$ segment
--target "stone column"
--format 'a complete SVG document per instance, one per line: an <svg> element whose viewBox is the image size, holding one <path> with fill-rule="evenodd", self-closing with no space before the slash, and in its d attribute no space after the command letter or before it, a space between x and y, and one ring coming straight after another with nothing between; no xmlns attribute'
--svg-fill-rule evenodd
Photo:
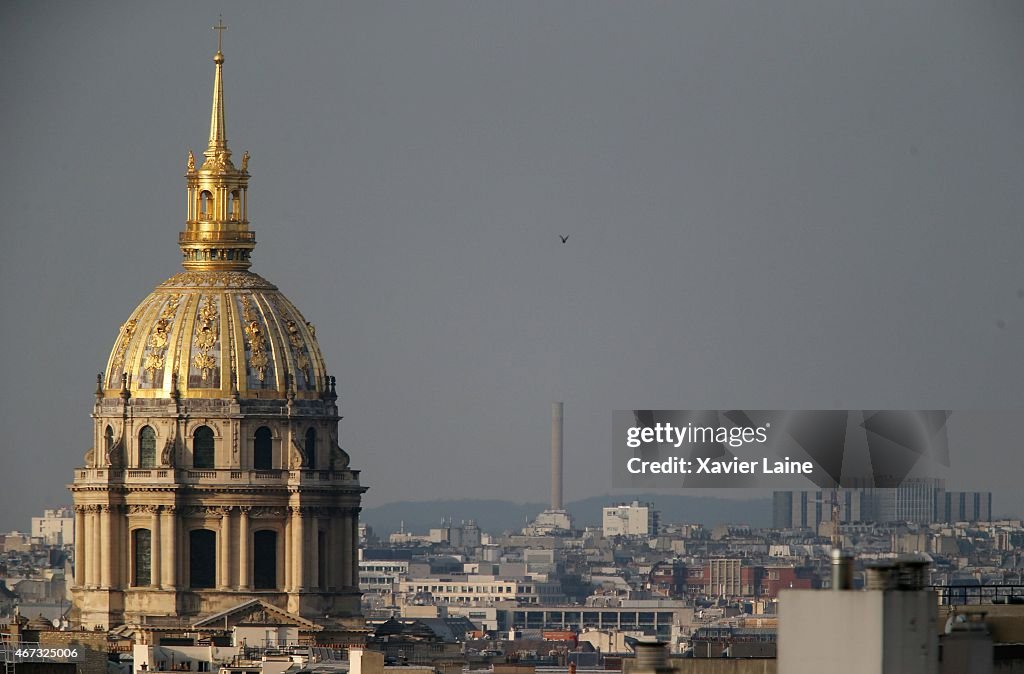
<svg viewBox="0 0 1024 674"><path fill-rule="evenodd" d="M294 586L292 566L293 566L292 552L293 548L293 537L291 523L292 519L290 515L285 517L282 523L283 538L280 542L282 546L283 556L283 569L284 585L285 591L291 592Z"/></svg>
<svg viewBox="0 0 1024 674"><path fill-rule="evenodd" d="M336 590L338 587L338 560L340 555L339 544L339 538L337 528L338 522L332 508L329 516L326 520L327 524L327 553L326 551L327 559L326 569L327 575L325 585L328 590Z"/></svg>
<svg viewBox="0 0 1024 674"><path fill-rule="evenodd" d="M116 588L127 584L124 568L125 549L130 547L125 530L124 505L111 505L111 585Z"/></svg>
<svg viewBox="0 0 1024 674"><path fill-rule="evenodd" d="M231 507L225 507L222 509L220 539L220 567L218 583L217 584L219 589L229 589L231 581L230 560L231 545L230 541L231 537L230 530L230 520Z"/></svg>
<svg viewBox="0 0 1024 674"><path fill-rule="evenodd" d="M305 537L304 532L304 524L302 516L302 508L298 507L292 507L292 523L293 545L292 557L293 561L292 567L293 577L293 591L299 592L304 590L306 585L305 567L303 546Z"/></svg>
<svg viewBox="0 0 1024 674"><path fill-rule="evenodd" d="M351 517L352 537L353 542L351 560L352 586L357 590L359 585L359 575L358 571L359 567L359 517L358 519L359 508L353 508Z"/></svg>
<svg viewBox="0 0 1024 674"><path fill-rule="evenodd" d="M352 531L350 523L351 516L347 510L344 515L338 517L341 537L341 554L338 563L341 568L341 584L343 588L350 588L352 585L353 572L349 562L352 555Z"/></svg>
<svg viewBox="0 0 1024 674"><path fill-rule="evenodd" d="M85 565L85 584L90 587L94 587L99 584L99 527L96 520L96 506L88 504L85 508L85 531L86 541L85 552L86 556Z"/></svg>
<svg viewBox="0 0 1024 674"><path fill-rule="evenodd" d="M310 552L308 566L309 570L308 575L310 588L315 590L321 588L320 569L320 557L322 553L319 544L319 519L315 514L309 518L309 531L310 543L307 548Z"/></svg>
<svg viewBox="0 0 1024 674"><path fill-rule="evenodd" d="M74 582L77 587L83 587L86 583L85 579L86 563L86 533L85 526L86 518L84 506L75 506L74 553Z"/></svg>
<svg viewBox="0 0 1024 674"><path fill-rule="evenodd" d="M177 585L177 549L178 551L176 528L176 507L172 505L163 507L163 535L165 540L162 545L163 555L162 561L163 569L161 576L164 589L174 589Z"/></svg>
<svg viewBox="0 0 1024 674"><path fill-rule="evenodd" d="M332 522L334 529L334 545L332 563L335 589L340 590L344 588L346 584L344 578L345 559L344 554L344 534L343 527L344 523L343 510L339 508L336 512Z"/></svg>
<svg viewBox="0 0 1024 674"><path fill-rule="evenodd" d="M150 512L151 516L150 525L150 538L151 542L150 559L150 571L151 575L150 582L151 587L158 588L161 586L161 574L163 555L162 557L160 509L160 506L152 506Z"/></svg>
<svg viewBox="0 0 1024 674"><path fill-rule="evenodd" d="M98 505L91 505L89 515L90 523L90 539L91 553L88 567L89 579L89 584L94 587L99 587L101 580L100 568L101 560L101 535L99 523L100 514Z"/></svg>
<svg viewBox="0 0 1024 674"><path fill-rule="evenodd" d="M250 589L252 576L250 552L249 513L251 506L243 506L239 508L239 546L238 587L242 590L246 590Z"/></svg>
<svg viewBox="0 0 1024 674"><path fill-rule="evenodd" d="M99 586L103 588L109 588L113 583L114 561L117 557L116 543L111 535L111 506L104 504L99 507L99 542L101 559L99 563Z"/></svg>

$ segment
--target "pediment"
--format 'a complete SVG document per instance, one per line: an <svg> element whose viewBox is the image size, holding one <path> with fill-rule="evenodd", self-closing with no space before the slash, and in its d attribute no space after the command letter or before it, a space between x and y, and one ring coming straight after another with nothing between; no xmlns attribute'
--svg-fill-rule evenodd
<svg viewBox="0 0 1024 674"><path fill-rule="evenodd" d="M305 630L321 630L321 626L298 615L290 613L259 599L254 599L242 603L234 607L202 618L193 624L194 628L230 629L236 626L259 625L286 626L293 626Z"/></svg>

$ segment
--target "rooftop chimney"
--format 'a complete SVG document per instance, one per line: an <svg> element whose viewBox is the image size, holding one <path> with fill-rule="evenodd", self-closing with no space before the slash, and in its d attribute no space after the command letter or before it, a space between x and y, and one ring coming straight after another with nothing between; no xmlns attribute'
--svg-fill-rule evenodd
<svg viewBox="0 0 1024 674"><path fill-rule="evenodd" d="M851 590L853 587L853 554L839 549L833 549L831 555L831 576L832 580L831 584L833 590Z"/></svg>
<svg viewBox="0 0 1024 674"><path fill-rule="evenodd" d="M675 670L669 666L666 648L667 644L648 637L641 637L633 646L635 654L635 665L632 670L636 674L666 674Z"/></svg>

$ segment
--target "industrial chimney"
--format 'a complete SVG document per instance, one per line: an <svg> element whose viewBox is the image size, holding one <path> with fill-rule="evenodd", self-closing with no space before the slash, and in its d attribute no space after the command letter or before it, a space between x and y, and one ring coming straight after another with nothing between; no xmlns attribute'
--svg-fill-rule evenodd
<svg viewBox="0 0 1024 674"><path fill-rule="evenodd" d="M552 403L551 455L551 497L550 510L559 511L563 510L563 498L562 494L563 476L563 402Z"/></svg>

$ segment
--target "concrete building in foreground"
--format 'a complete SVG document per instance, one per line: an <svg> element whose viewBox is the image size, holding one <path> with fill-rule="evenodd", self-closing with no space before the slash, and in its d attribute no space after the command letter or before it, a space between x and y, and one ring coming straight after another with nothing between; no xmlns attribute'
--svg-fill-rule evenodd
<svg viewBox="0 0 1024 674"><path fill-rule="evenodd" d="M939 670L939 635L937 598L933 591L925 590L923 578L926 563L916 561L868 570L868 589L859 592L849 589L850 573L833 571L833 590L785 590L780 593L778 639L778 671L788 674L819 674L826 671L838 674L937 674ZM848 557L841 564L852 564Z"/></svg>

